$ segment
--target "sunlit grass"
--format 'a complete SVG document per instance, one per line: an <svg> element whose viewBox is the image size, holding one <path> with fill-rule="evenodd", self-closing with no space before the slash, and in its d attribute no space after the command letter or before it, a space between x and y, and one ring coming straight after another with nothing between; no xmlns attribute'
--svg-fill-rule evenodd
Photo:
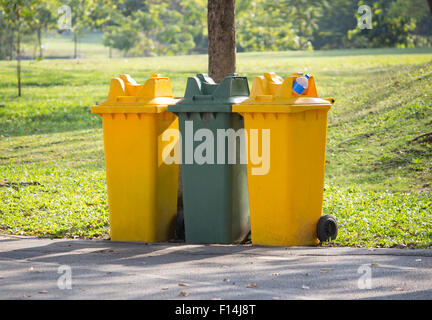
<svg viewBox="0 0 432 320"><path fill-rule="evenodd" d="M248 76L251 86L253 76L272 71L284 77L296 71L305 71L315 75L319 96L336 97L336 102L329 114L324 212L336 215L340 225L339 236L334 245L382 246L389 247L400 244L421 248L432 246L432 141L415 138L432 130L432 49L379 49L370 50L302 52L254 53L237 54L238 73ZM90 106L106 99L111 78L121 73L128 73L139 82L144 82L152 73L160 73L170 77L175 96L183 96L186 78L207 69L207 55L170 57L98 59L23 61L23 97L17 98L15 66L13 62L0 61L0 182L0 230L7 233L62 237L84 236L89 237L106 236L109 229L101 121L98 116L90 113Z"/></svg>

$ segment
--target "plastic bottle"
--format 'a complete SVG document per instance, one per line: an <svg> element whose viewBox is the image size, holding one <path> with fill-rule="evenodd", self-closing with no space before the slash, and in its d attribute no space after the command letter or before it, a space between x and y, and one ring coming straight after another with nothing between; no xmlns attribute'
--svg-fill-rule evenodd
<svg viewBox="0 0 432 320"><path fill-rule="evenodd" d="M310 75L306 74L303 76L299 77L294 81L293 86L293 92L300 95L308 88L308 80L310 77Z"/></svg>

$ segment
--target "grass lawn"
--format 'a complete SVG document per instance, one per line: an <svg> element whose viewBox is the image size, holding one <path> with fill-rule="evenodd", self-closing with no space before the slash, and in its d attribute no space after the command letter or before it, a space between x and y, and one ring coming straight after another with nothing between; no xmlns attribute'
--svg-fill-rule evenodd
<svg viewBox="0 0 432 320"><path fill-rule="evenodd" d="M432 248L432 135L416 138L432 131L432 49L378 49L374 50L349 50L306 52L238 53L238 73L248 76L251 85L253 77L271 70L284 77L295 71L307 71L316 77L319 96L335 96L336 102L329 114L324 212L336 216L339 226L339 239L326 245L389 247L400 245L416 248ZM121 73L128 73L140 82L144 82L150 74L161 73L171 78L176 96L183 96L187 77L207 70L207 55L192 56L108 59L103 56L78 60L61 60L23 61L23 97L17 98L15 63L0 60L0 233L58 237L103 237L108 235L109 227L101 121L99 116L90 113L90 106L106 99L111 78Z"/></svg>
<svg viewBox="0 0 432 320"><path fill-rule="evenodd" d="M48 59L55 58L65 58L63 59L73 58L74 54L74 41L72 33L66 33L60 34L56 32L44 33L42 36L43 56ZM109 57L109 48L102 45L102 33L89 31L78 37L77 46L77 54L79 58L91 58L96 59ZM26 35L24 38L25 41L22 49L24 57L33 59L39 55L39 50L35 35ZM123 53L113 48L112 53L112 57L123 57Z"/></svg>

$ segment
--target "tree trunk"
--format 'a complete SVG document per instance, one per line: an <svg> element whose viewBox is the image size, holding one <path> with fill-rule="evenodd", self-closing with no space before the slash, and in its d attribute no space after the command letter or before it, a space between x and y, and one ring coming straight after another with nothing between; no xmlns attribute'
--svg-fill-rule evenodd
<svg viewBox="0 0 432 320"><path fill-rule="evenodd" d="M21 41L20 26L18 22L17 33L17 45L16 50L17 60L17 78L18 92L18 96L21 97L21 51L20 49L21 45Z"/></svg>
<svg viewBox="0 0 432 320"><path fill-rule="evenodd" d="M11 28L11 37L10 41L11 39L10 46L10 59L8 60L13 60L14 49L15 45L14 32L13 28Z"/></svg>
<svg viewBox="0 0 432 320"><path fill-rule="evenodd" d="M432 15L432 0L427 0L430 10L430 11Z"/></svg>
<svg viewBox="0 0 432 320"><path fill-rule="evenodd" d="M236 49L235 26L235 0L208 0L208 33L209 45L208 49L209 61L208 67L209 71L209 76L213 78L216 82L220 82L227 75L236 71Z"/></svg>
<svg viewBox="0 0 432 320"><path fill-rule="evenodd" d="M112 48L110 45L109 50L109 57L111 60L112 56Z"/></svg>
<svg viewBox="0 0 432 320"><path fill-rule="evenodd" d="M37 35L39 50L39 58L42 58L43 55L42 50L42 42L41 27L38 27L37 31Z"/></svg>
<svg viewBox="0 0 432 320"><path fill-rule="evenodd" d="M77 57L77 36L75 32L74 33L74 59L78 58Z"/></svg>

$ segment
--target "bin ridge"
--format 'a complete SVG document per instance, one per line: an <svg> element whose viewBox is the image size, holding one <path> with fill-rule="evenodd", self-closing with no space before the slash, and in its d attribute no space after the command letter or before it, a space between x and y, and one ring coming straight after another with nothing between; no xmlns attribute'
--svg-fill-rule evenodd
<svg viewBox="0 0 432 320"><path fill-rule="evenodd" d="M232 106L235 112L260 112L293 113L316 109L330 109L334 102L334 98L318 98L314 77L310 75L309 82L309 86L302 95L295 94L292 89L293 82L303 74L295 73L285 79L269 71L262 76L254 77L250 98Z"/></svg>
<svg viewBox="0 0 432 320"><path fill-rule="evenodd" d="M281 77L272 72L264 73L264 76L258 76L254 78L251 93L251 98L256 98L263 95L268 96L272 96L275 98L283 98L300 97L300 96L292 92L292 87L294 80L302 75L301 73L295 73L291 76L286 78L285 80ZM301 96L309 97L318 97L315 84L314 77L310 75L309 82L309 86Z"/></svg>
<svg viewBox="0 0 432 320"><path fill-rule="evenodd" d="M159 74L153 74L148 78L144 84L138 84L129 74L122 74L117 77L111 79L108 99L97 106L92 106L92 112L101 114L104 113L159 113L166 110L167 106L174 104L180 100L179 98L174 98L170 79Z"/></svg>
<svg viewBox="0 0 432 320"><path fill-rule="evenodd" d="M240 103L248 98L250 93L247 78L239 75L235 73L227 75L220 83L215 83L213 79L204 73L188 78L184 98L176 104L168 107L168 111L176 113L177 112L231 112L232 108L231 109L232 104Z"/></svg>
<svg viewBox="0 0 432 320"><path fill-rule="evenodd" d="M171 84L169 78L156 74L151 75L149 79L143 84L138 84L130 75L126 74L121 74L120 77L124 84L125 90L125 95L129 96L133 96L146 98L167 97L173 98L173 96Z"/></svg>

